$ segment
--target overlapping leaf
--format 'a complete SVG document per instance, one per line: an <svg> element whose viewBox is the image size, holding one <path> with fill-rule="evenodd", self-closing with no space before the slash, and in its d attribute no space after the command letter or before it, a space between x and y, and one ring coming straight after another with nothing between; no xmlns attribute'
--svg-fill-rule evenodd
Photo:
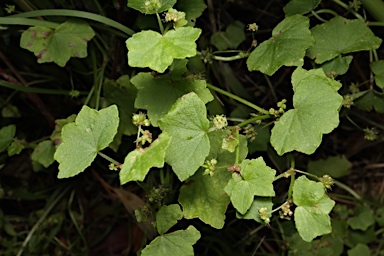
<svg viewBox="0 0 384 256"><path fill-rule="evenodd" d="M353 58L352 56L339 56L329 61L322 64L321 67L328 76L332 76L341 75L345 74L348 70L350 64Z"/></svg>
<svg viewBox="0 0 384 256"><path fill-rule="evenodd" d="M31 158L34 161L36 161L43 165L46 169L48 167L55 161L54 159L55 147L54 143L50 140L46 140L41 142L36 146L36 147L33 152Z"/></svg>
<svg viewBox="0 0 384 256"><path fill-rule="evenodd" d="M186 230L179 230L169 234L163 235L157 237L148 245L142 250L141 255L144 256L151 256L155 255L160 256L179 255L188 256L194 256L193 246L201 236L199 231L193 226L189 226Z"/></svg>
<svg viewBox="0 0 384 256"><path fill-rule="evenodd" d="M118 110L115 104L99 111L83 106L76 119L75 122L66 124L62 129L62 142L58 147L55 153L54 157L59 163L59 169L58 178L67 178L78 174L86 169L94 160L98 152L107 147L112 141L117 131L119 121Z"/></svg>
<svg viewBox="0 0 384 256"><path fill-rule="evenodd" d="M210 147L209 139L207 133L209 126L209 122L206 116L206 110L204 102L194 93L192 92L181 97L174 105L168 113L163 118L159 120L159 125L162 130L170 134L172 138L169 146L167 149L165 158L167 163L171 165L173 170L181 181L185 180L196 172L199 167L203 164L206 157L209 153Z"/></svg>
<svg viewBox="0 0 384 256"><path fill-rule="evenodd" d="M268 214L269 219L272 215L272 206L273 208L272 198L268 197L256 197L252 203L250 207L247 212L243 215L237 212L236 216L237 218L246 219L252 219L260 223L265 224L265 221L260 218L260 215L259 210L262 208L266 208L266 210Z"/></svg>
<svg viewBox="0 0 384 256"><path fill-rule="evenodd" d="M224 225L225 213L230 201L229 196L224 192L224 188L231 178L231 174L227 170L227 168L235 163L236 154L222 149L222 140L231 132L227 130L219 130L209 133L210 145L210 153L207 160L216 159L217 162L213 176L207 175L203 175L203 170L198 171L195 175L190 178L188 183L184 184L180 190L179 201L183 208L184 217L188 219L197 218L215 228L222 228ZM244 160L247 154L247 141L244 136L240 136L239 151L239 159L240 161Z"/></svg>
<svg viewBox="0 0 384 256"><path fill-rule="evenodd" d="M182 27L177 29L169 31L162 35L160 33L150 30L137 33L127 40L126 43L128 50L128 64L132 67L148 67L160 73L164 72L174 59L181 59L196 56L196 41L201 33L200 29L189 27Z"/></svg>
<svg viewBox="0 0 384 256"><path fill-rule="evenodd" d="M384 113L384 93L382 93L378 92L373 89L372 89L358 93L360 94L358 98L354 101L356 107L366 111L370 111L374 110L379 113Z"/></svg>
<svg viewBox="0 0 384 256"><path fill-rule="evenodd" d="M139 91L135 103L135 107L139 109L146 109L149 118L153 126L158 126L158 120L164 116L171 108L174 103L182 96L187 93L192 92L196 93L199 98L205 103L212 101L213 97L207 88L205 80L199 80L176 77L154 77L149 73L140 73L132 78L131 81Z"/></svg>
<svg viewBox="0 0 384 256"><path fill-rule="evenodd" d="M312 173L320 177L327 174L334 178L339 178L345 176L347 176L350 172L349 168L351 168L352 164L344 155L339 157L340 156L329 157L326 159L322 160L310 161L308 165L308 172Z"/></svg>
<svg viewBox="0 0 384 256"><path fill-rule="evenodd" d="M175 6L177 10L178 10L182 11L186 13L186 20L188 20L188 25L194 25L194 20L202 15L203 12L206 8L207 7L203 0L178 0Z"/></svg>
<svg viewBox="0 0 384 256"><path fill-rule="evenodd" d="M383 89L384 89L384 60L379 60L381 61L371 62L370 65L371 69L375 75L375 81L377 86Z"/></svg>
<svg viewBox="0 0 384 256"><path fill-rule="evenodd" d="M380 38L376 37L363 21L359 20L349 20L337 15L336 17L325 23L314 27L311 31L316 43L312 47L308 49L307 54L310 58L314 59L316 63L320 64L324 62L332 59L342 54L366 50L377 49L380 45L382 41Z"/></svg>
<svg viewBox="0 0 384 256"><path fill-rule="evenodd" d="M314 44L314 40L309 29L309 18L299 15L293 15L286 18L273 29L272 34L272 38L262 43L252 52L247 61L249 71L258 70L268 75L272 75L282 66L302 66L306 50Z"/></svg>
<svg viewBox="0 0 384 256"><path fill-rule="evenodd" d="M262 157L258 157L260 158L250 160L246 159L241 163L241 167L240 176L236 173L233 174L233 178L230 180L225 188L225 191L230 197L232 204L239 213L244 215L248 211L252 204L254 200L254 196L263 196L265 197L274 196L275 194L272 184L274 180L276 171L267 166L264 161Z"/></svg>
<svg viewBox="0 0 384 256"><path fill-rule="evenodd" d="M178 220L182 219L183 215L183 213L180 208L180 206L176 204L171 204L173 205L163 205L156 214L156 227L159 233L159 234L163 234L169 230L172 226L176 224Z"/></svg>
<svg viewBox="0 0 384 256"><path fill-rule="evenodd" d="M287 16L289 16L297 14L303 14L307 13L316 8L321 1L322 0L291 0L283 9Z"/></svg>
<svg viewBox="0 0 384 256"><path fill-rule="evenodd" d="M0 152L6 150L13 140L16 133L16 126L14 125L7 125L9 126L2 127L0 130Z"/></svg>
<svg viewBox="0 0 384 256"><path fill-rule="evenodd" d="M214 33L211 37L211 44L213 44L218 50L235 49L239 46L241 42L245 40L245 36L244 29L245 31L245 26L241 21L236 21L232 23L228 25L228 26L224 32L218 32Z"/></svg>
<svg viewBox="0 0 384 256"><path fill-rule="evenodd" d="M342 84L327 77L321 69L307 71L301 68L297 68L292 75L292 83L294 91L293 102L294 109L289 110L282 115L280 119L276 122L271 134L271 144L279 155L295 150L308 154L312 154L320 144L322 140L322 135L329 133L339 125L339 110L341 106L343 98L336 92Z"/></svg>
<svg viewBox="0 0 384 256"><path fill-rule="evenodd" d="M124 184L130 181L143 181L145 177L149 171L151 167L163 167L164 163L164 159L166 150L170 142L170 137L167 133L162 133L147 149L139 148L132 151L125 157L124 163L120 172L120 183Z"/></svg>
<svg viewBox="0 0 384 256"><path fill-rule="evenodd" d="M31 27L22 33L20 44L21 47L34 53L37 58L38 63L54 62L63 68L70 58L73 57L83 58L87 56L87 42L93 38L95 34L91 27L86 22L79 20L69 20L54 29L36 26L37 27Z"/></svg>
<svg viewBox="0 0 384 256"><path fill-rule="evenodd" d="M303 240L309 242L318 236L330 233L332 231L329 214L335 204L335 202L328 197L325 193L324 185L320 182L311 181L304 176L300 176L295 182L293 188L293 202L297 206L294 213L294 219L296 227Z"/></svg>

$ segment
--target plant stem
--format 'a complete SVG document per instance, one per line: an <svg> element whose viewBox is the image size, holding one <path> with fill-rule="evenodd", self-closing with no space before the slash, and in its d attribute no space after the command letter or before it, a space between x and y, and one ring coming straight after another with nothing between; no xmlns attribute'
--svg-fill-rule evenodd
<svg viewBox="0 0 384 256"><path fill-rule="evenodd" d="M376 20L380 22L384 22L384 2L380 0L360 0L364 7Z"/></svg>
<svg viewBox="0 0 384 256"><path fill-rule="evenodd" d="M235 127L236 129L236 140L238 141L238 145L236 147L236 154L235 163L237 166L239 162L240 152L240 143L239 132L240 128L239 127Z"/></svg>
<svg viewBox="0 0 384 256"><path fill-rule="evenodd" d="M361 200L362 200L361 196L356 193L355 191L346 185L336 180L334 180L334 184L348 192L356 199L360 201Z"/></svg>
<svg viewBox="0 0 384 256"><path fill-rule="evenodd" d="M53 29L57 28L60 24L56 23L57 22L52 22L44 20L40 20L25 18L14 18L4 17L0 17L0 24L5 25L19 25L36 26L40 26L49 28Z"/></svg>
<svg viewBox="0 0 384 256"><path fill-rule="evenodd" d="M161 20L160 16L157 12L156 15L157 19L161 34L164 34L164 27Z"/></svg>
<svg viewBox="0 0 384 256"><path fill-rule="evenodd" d="M346 4L340 0L331 0L341 6L350 12L354 15L359 19L364 22L365 22L365 19L358 13L354 10L352 9Z"/></svg>
<svg viewBox="0 0 384 256"><path fill-rule="evenodd" d="M261 116L257 116L244 121L238 124L237 125L237 126L242 127L243 127L258 120L262 120L267 119L273 117L270 115L263 115Z"/></svg>
<svg viewBox="0 0 384 256"><path fill-rule="evenodd" d="M240 59L246 58L250 55L248 54L238 54L238 55L226 57L213 55L212 58L213 60L222 61L232 61Z"/></svg>
<svg viewBox="0 0 384 256"><path fill-rule="evenodd" d="M212 90L216 91L233 99L260 112L264 114L269 115L269 111L266 110L244 99L226 91L214 86L210 84L207 84L207 87Z"/></svg>
<svg viewBox="0 0 384 256"><path fill-rule="evenodd" d="M117 161L108 156L101 152L98 152L97 154L111 163L117 166L118 166L122 165Z"/></svg>

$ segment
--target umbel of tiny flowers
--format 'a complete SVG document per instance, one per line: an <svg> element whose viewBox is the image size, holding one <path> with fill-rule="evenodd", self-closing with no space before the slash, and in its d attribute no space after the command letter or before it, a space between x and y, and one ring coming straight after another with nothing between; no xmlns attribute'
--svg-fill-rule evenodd
<svg viewBox="0 0 384 256"><path fill-rule="evenodd" d="M145 114L140 112L139 114L134 114L132 118L132 121L134 125L139 126L150 126L150 121L147 119Z"/></svg>
<svg viewBox="0 0 384 256"><path fill-rule="evenodd" d="M318 179L321 181L326 189L330 189L334 183L334 181L332 177L328 175L324 175Z"/></svg>
<svg viewBox="0 0 384 256"><path fill-rule="evenodd" d="M228 123L226 118L225 115L217 115L213 118L213 122L214 126L217 130L225 129L224 128L228 126Z"/></svg>
<svg viewBox="0 0 384 256"><path fill-rule="evenodd" d="M212 159L210 160L206 160L205 164L201 167L205 168L203 175L208 175L213 176L215 172L217 161L216 159Z"/></svg>
<svg viewBox="0 0 384 256"><path fill-rule="evenodd" d="M269 214L268 209L265 207L261 207L258 211L260 216L260 219L264 221L266 223L264 224L269 224L270 222L270 217L269 219L270 213Z"/></svg>

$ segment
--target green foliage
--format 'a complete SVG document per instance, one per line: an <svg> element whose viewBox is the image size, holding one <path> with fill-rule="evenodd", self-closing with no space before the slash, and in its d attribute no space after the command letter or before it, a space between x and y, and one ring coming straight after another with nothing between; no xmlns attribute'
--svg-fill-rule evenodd
<svg viewBox="0 0 384 256"><path fill-rule="evenodd" d="M307 242L311 241L317 236L327 234L331 232L331 226L329 214L336 203L328 197L325 193L324 187L322 183L308 180L305 176L301 176L295 181L293 189L293 201L296 206L297 204L294 214L295 223L298 231L302 239Z"/></svg>
<svg viewBox="0 0 384 256"><path fill-rule="evenodd" d="M240 214L244 214L248 211L251 206L255 196L261 196L266 197L271 196L275 196L275 194L272 183L274 179L276 171L265 165L263 158L259 157L260 158L249 160L244 160L241 164L240 173L233 173L232 178L228 183L224 190L230 197L231 201L233 205Z"/></svg>
<svg viewBox="0 0 384 256"><path fill-rule="evenodd" d="M309 29L309 18L299 15L295 15L293 16L287 17L272 30L272 38L262 43L252 52L247 61L249 71L258 70L268 75L272 75L282 66L303 66L303 58L307 49L315 43Z"/></svg>
<svg viewBox="0 0 384 256"><path fill-rule="evenodd" d="M59 169L58 178L65 178L77 175L85 170L94 160L98 152L107 147L112 141L117 131L118 125L119 123L118 110L115 104L109 107L98 111L85 106L81 110L77 116L75 122L66 124L62 129L62 142L58 147L54 155L55 160L59 161Z"/></svg>
<svg viewBox="0 0 384 256"><path fill-rule="evenodd" d="M55 30L44 27L32 27L22 33L20 44L21 47L34 53L37 58L38 63L53 62L62 67L64 67L70 58L73 57L83 58L87 56L87 42L93 38L95 34L91 27L86 22L79 20L70 20L58 26Z"/></svg>
<svg viewBox="0 0 384 256"><path fill-rule="evenodd" d="M139 91L135 103L135 107L141 109L146 109L150 120L153 126L158 126L158 122L171 108L174 103L182 96L187 93L192 92L196 93L205 104L213 99L212 95L206 87L206 83L204 80L200 80L185 78L179 76L165 77L154 77L149 73L140 73L131 79L131 81ZM172 73L176 72L174 69Z"/></svg>
<svg viewBox="0 0 384 256"><path fill-rule="evenodd" d="M280 120L276 122L271 134L271 143L279 155L295 150L308 154L312 154L320 144L322 140L322 134L330 133L333 129L337 127L339 123L339 116L338 112L341 106L342 98L337 92L342 84L327 77L321 69L307 71L298 67L292 75L292 84L294 92L293 103L294 109L288 111L284 113Z"/></svg>
<svg viewBox="0 0 384 256"><path fill-rule="evenodd" d="M60 0L53 4L49 1L35 1L31 4L21 1L0 11L1 36L0 103L2 116L0 134L0 198L4 204L0 212L0 255L11 255L124 255L240 255L365 255L381 253L384 222L380 181L372 174L384 160L380 148L384 130L380 113L384 113L383 32L383 22L373 22L369 17L381 17L363 1L352 2L311 0L276 1L272 6L269 1L227 1L179 0L128 0L126 7L110 2ZM135 239L117 241L115 237ZM77 175L89 167L90 171ZM332 178L343 178L342 182Z"/></svg>
<svg viewBox="0 0 384 256"><path fill-rule="evenodd" d="M172 233L160 236L155 239L143 250L141 255L145 256L160 255L158 256L177 255L181 255L190 256L194 255L192 245L196 243L196 241L200 239L200 233L194 226L189 226L186 230L182 230L176 231Z"/></svg>
<svg viewBox="0 0 384 256"><path fill-rule="evenodd" d="M175 59L181 59L196 56L196 41L201 33L200 29L189 27L182 27L177 29L168 31L163 35L154 31L143 31L135 34L125 42L128 49L128 64L133 67L148 67L158 72L163 73L172 62Z"/></svg>
<svg viewBox="0 0 384 256"><path fill-rule="evenodd" d="M166 206L166 205L162 206L156 214L156 226L159 233L159 234L163 234L169 230L172 226L176 224L178 220L182 219L183 215L183 213L181 210L179 205L175 204L171 205Z"/></svg>
<svg viewBox="0 0 384 256"><path fill-rule="evenodd" d="M338 16L323 24L318 25L311 29L311 31L316 43L312 47L308 49L307 55L311 58L315 60L316 63L320 64L332 59L343 54L366 50L376 49L381 45L382 40L374 35L370 29L360 20L349 20L339 16Z"/></svg>
<svg viewBox="0 0 384 256"><path fill-rule="evenodd" d="M339 157L340 156L329 157L326 159L322 160L312 161L308 163L308 172L312 173L320 177L327 174L335 178L339 178L350 174L350 169L352 166L352 164L344 155Z"/></svg>
<svg viewBox="0 0 384 256"><path fill-rule="evenodd" d="M162 130L170 134L172 138L165 156L166 162L172 166L175 173L182 182L189 177L193 175L202 164L209 153L210 146L209 139L207 134L209 126L209 122L206 116L206 110L204 102L194 93L192 92L181 97L173 106L168 113L159 121L159 125Z"/></svg>
<svg viewBox="0 0 384 256"><path fill-rule="evenodd" d="M152 143L147 149L139 148L132 151L125 157L124 163L119 174L120 176L120 183L124 184L130 181L143 181L148 172L149 172L150 168L155 167L161 168L164 164L165 153L168 146L170 142L170 136L166 133L162 133L159 138L152 142Z"/></svg>

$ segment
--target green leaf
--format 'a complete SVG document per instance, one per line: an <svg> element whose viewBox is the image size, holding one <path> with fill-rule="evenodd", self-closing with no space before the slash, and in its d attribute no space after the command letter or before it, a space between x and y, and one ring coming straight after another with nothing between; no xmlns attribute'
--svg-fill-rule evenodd
<svg viewBox="0 0 384 256"><path fill-rule="evenodd" d="M360 256L365 255L363 256L368 256L372 255L370 250L368 246L364 244L359 243L353 248L349 250L348 251L348 256Z"/></svg>
<svg viewBox="0 0 384 256"><path fill-rule="evenodd" d="M112 142L117 130L119 122L118 110L115 104L99 111L83 106L76 118L75 122L66 124L62 129L62 142L58 147L54 155L55 160L59 161L59 169L58 178L65 178L74 176L84 171L94 160L98 152L107 147Z"/></svg>
<svg viewBox="0 0 384 256"><path fill-rule="evenodd" d="M325 194L323 183L311 181L304 176L300 176L295 182L293 188L293 201L297 206L294 213L294 218L296 227L303 240L309 242L318 236L332 232L329 214L335 204L336 203Z"/></svg>
<svg viewBox="0 0 384 256"><path fill-rule="evenodd" d="M362 94L363 95L354 101L354 105L359 108L366 111L370 111L374 110L379 113L384 113L384 93L380 93L372 89L364 92L361 92Z"/></svg>
<svg viewBox="0 0 384 256"><path fill-rule="evenodd" d="M188 256L193 256L194 254L192 245L193 245L199 240L201 236L199 231L193 226L189 226L186 230L180 230L175 232L160 236L156 238L148 245L142 250L141 255L144 256L151 256L155 255L160 256L179 255Z"/></svg>
<svg viewBox="0 0 384 256"><path fill-rule="evenodd" d="M247 61L249 71L258 70L268 75L272 75L282 66L302 66L306 49L313 45L314 41L309 28L309 18L299 15L296 15L287 17L272 30L272 38L262 43L252 52Z"/></svg>
<svg viewBox="0 0 384 256"><path fill-rule="evenodd" d="M166 150L170 142L170 137L167 133L162 133L149 147L144 149L140 148L136 149L128 154L125 159L124 163L120 172L120 181L121 185L122 185L130 181L143 181L148 172L149 172L150 168L155 167L161 168L164 164L164 159Z"/></svg>
<svg viewBox="0 0 384 256"><path fill-rule="evenodd" d="M71 57L83 58L87 56L87 42L93 38L95 34L91 27L85 21L79 20L68 20L55 29L52 29L38 26L29 28L21 34L20 48L21 47L34 53L37 58L38 63L53 62L62 67L64 67Z"/></svg>
<svg viewBox="0 0 384 256"><path fill-rule="evenodd" d="M3 106L1 113L2 117L7 118L17 118L21 117L21 115L18 108L15 106L11 104L5 104L5 106Z"/></svg>
<svg viewBox="0 0 384 256"><path fill-rule="evenodd" d="M76 115L74 114L65 119L59 119L55 120L56 126L55 124L55 128L50 137L51 140L57 145L61 143L61 135L62 127L69 123L74 122L76 118Z"/></svg>
<svg viewBox="0 0 384 256"><path fill-rule="evenodd" d="M265 224L264 219L263 221L260 217L259 209L263 207L267 208L267 212L269 213L269 219L272 215L272 209L273 205L272 200L270 197L265 198L261 197L256 197L253 201L250 208L249 209L245 214L236 213L236 217L242 219L252 219L262 224Z"/></svg>
<svg viewBox="0 0 384 256"><path fill-rule="evenodd" d="M199 98L205 103L212 101L213 97L209 90L206 87L206 80L199 80L184 78L177 78L165 76L154 77L149 73L140 73L132 78L131 81L139 91L135 103L135 107L139 109L146 109L149 118L153 126L158 126L158 120L164 116L171 108L176 101L182 96L187 93L192 92L196 93Z"/></svg>
<svg viewBox="0 0 384 256"><path fill-rule="evenodd" d="M161 129L171 135L172 138L169 146L167 149L165 158L167 163L171 165L173 170L181 181L185 180L196 172L199 167L202 166L206 157L209 153L210 148L210 144L207 132L209 128L209 122L206 116L206 110L204 102L194 93L192 92L183 96L176 102L168 113L163 118L159 120L159 125Z"/></svg>
<svg viewBox="0 0 384 256"><path fill-rule="evenodd" d="M327 75L328 76L332 76L341 75L345 74L348 70L350 64L353 58L352 56L346 56L342 57L341 55L329 61L322 64L321 67Z"/></svg>
<svg viewBox="0 0 384 256"><path fill-rule="evenodd" d="M352 167L352 163L348 161L348 159L343 155L339 156L329 157L323 160L311 161L308 164L308 172L309 172L318 176L322 176L327 174L333 177L334 178L341 178L341 177L349 175L350 171L349 169Z"/></svg>
<svg viewBox="0 0 384 256"><path fill-rule="evenodd" d="M202 15L203 12L206 8L207 7L203 0L178 0L176 4L176 9L182 11L186 13L186 19L188 22L187 26L188 25L194 25L194 20Z"/></svg>
<svg viewBox="0 0 384 256"><path fill-rule="evenodd" d="M292 75L292 83L294 92L293 101L294 109L289 110L282 115L273 128L271 134L271 144L279 155L295 150L308 154L312 154L320 144L322 140L322 134L330 133L333 129L337 127L339 123L339 110L341 106L343 98L336 92L342 84L327 77L321 69L307 71L301 68L297 68Z"/></svg>
<svg viewBox="0 0 384 256"><path fill-rule="evenodd" d="M192 57L196 55L196 41L201 33L200 29L189 27L182 27L167 32L163 35L157 32L149 30L150 31L142 31L133 35L133 36L126 41L126 43L128 50L128 64L132 67L148 67L160 73L164 72L174 59L183 59L188 57Z"/></svg>
<svg viewBox="0 0 384 256"><path fill-rule="evenodd" d="M202 169L195 173L195 175L189 178L188 182L181 187L180 192L179 201L183 208L184 216L186 219L198 218L205 223L215 228L220 229L224 227L225 213L230 201L229 196L224 192L224 188L231 178L231 174L227 170L227 168L235 163L236 159L236 154L222 149L222 139L226 137L231 132L227 130L216 130L208 134L210 142L210 153L206 160L216 159L217 161L216 167L213 176L207 175L203 175L203 171ZM239 151L239 161L243 161L247 155L247 141L244 136L240 136Z"/></svg>
<svg viewBox="0 0 384 256"><path fill-rule="evenodd" d="M183 216L183 212L181 211L180 206L176 204L172 204L167 206L163 205L156 214L156 227L158 231L159 234L163 234L166 232L180 220L181 220Z"/></svg>
<svg viewBox="0 0 384 256"><path fill-rule="evenodd" d="M375 219L378 225L382 227L384 227L384 207L380 207L382 208L378 208L375 213Z"/></svg>
<svg viewBox="0 0 384 256"><path fill-rule="evenodd" d="M31 157L33 161L36 161L43 165L46 168L50 166L55 160L54 159L55 147L54 143L50 140L46 140L39 143L34 150Z"/></svg>
<svg viewBox="0 0 384 256"><path fill-rule="evenodd" d="M13 140L16 133L16 126L14 125L7 125L9 126L2 127L0 130L0 152L2 152L5 150L6 150Z"/></svg>
<svg viewBox="0 0 384 256"><path fill-rule="evenodd" d="M13 141L7 149L8 156L11 156L16 155L21 153L21 152L25 147L25 142L16 139L16 140Z"/></svg>
<svg viewBox="0 0 384 256"><path fill-rule="evenodd" d="M121 142L122 135L130 135L137 134L137 127L133 124L132 120L132 116L136 111L134 104L137 94L137 89L131 84L127 75L124 75L117 79L116 82L108 79L105 80L103 86L103 94L105 98L108 105L116 104L118 108L120 120L119 124L118 131L113 141L110 146L116 152Z"/></svg>
<svg viewBox="0 0 384 256"><path fill-rule="evenodd" d="M370 65L372 71L375 75L375 81L377 86L383 89L384 89L384 60L379 60L381 61L371 62Z"/></svg>
<svg viewBox="0 0 384 256"><path fill-rule="evenodd" d="M291 0L283 9L286 15L289 16L297 14L304 14L309 12L316 8L321 1L322 0Z"/></svg>
<svg viewBox="0 0 384 256"><path fill-rule="evenodd" d="M360 230L365 231L371 226L375 223L375 219L373 211L367 206L363 205L359 205L355 211L355 216L352 217L347 220L348 225L353 229L356 230Z"/></svg>
<svg viewBox="0 0 384 256"><path fill-rule="evenodd" d="M129 7L139 11L142 13L147 14L151 14L160 13L165 11L172 7L176 2L176 0L129 0L127 5Z"/></svg>
<svg viewBox="0 0 384 256"><path fill-rule="evenodd" d="M320 25L315 26L311 31L316 43L312 47L308 49L307 54L310 58L314 59L316 63L320 64L332 59L340 55L359 51L377 49L380 45L382 41L380 38L376 37L364 22L357 19L355 20L348 20L341 16L337 16L329 21Z"/></svg>
<svg viewBox="0 0 384 256"><path fill-rule="evenodd" d="M224 227L225 213L230 201L228 195L224 192L224 188L231 177L231 174L226 170L216 170L214 176L207 175L203 175L203 170L199 170L195 175L190 178L188 182L181 187L180 192L179 201L183 208L184 216L187 219L198 218L205 223L215 228L220 229Z"/></svg>
<svg viewBox="0 0 384 256"><path fill-rule="evenodd" d="M250 160L246 159L241 164L241 169L239 178L237 173L233 173L233 178L230 180L225 188L225 192L229 195L232 203L236 210L241 214L245 214L251 206L254 200L254 196L262 196L267 197L275 195L272 182L273 183L275 176L276 171L267 166L264 161L262 157L258 157L260 158Z"/></svg>
<svg viewBox="0 0 384 256"><path fill-rule="evenodd" d="M257 151L267 151L270 141L271 131L269 127L266 127L262 125L253 125L254 129L255 127L256 134L255 138L253 141L249 141L249 149L250 153L253 153Z"/></svg>
<svg viewBox="0 0 384 256"><path fill-rule="evenodd" d="M215 46L218 50L235 49L245 40L245 36L244 29L245 31L245 26L242 22L238 21L236 21L232 23L227 27L225 32L217 32L213 34L212 35L210 40L211 44Z"/></svg>

